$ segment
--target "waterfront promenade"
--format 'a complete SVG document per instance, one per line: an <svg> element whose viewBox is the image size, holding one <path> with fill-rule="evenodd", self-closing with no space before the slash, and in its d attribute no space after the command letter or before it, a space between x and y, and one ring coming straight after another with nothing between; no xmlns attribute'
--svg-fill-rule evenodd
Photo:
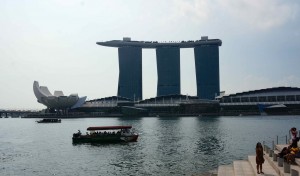
<svg viewBox="0 0 300 176"><path fill-rule="evenodd" d="M256 176L260 175L277 176L299 176L300 174L300 158L296 158L294 164L288 164L284 159L279 157L278 154L284 147L288 147L288 144L282 144L280 145L276 145L270 148L269 146L265 145L264 146L264 155L265 161L263 165L263 169L264 174L257 174L256 169L256 156L252 155L248 155L248 160L239 160L233 161L233 164L229 165L222 165L218 167L218 170L217 175L220 176Z"/></svg>

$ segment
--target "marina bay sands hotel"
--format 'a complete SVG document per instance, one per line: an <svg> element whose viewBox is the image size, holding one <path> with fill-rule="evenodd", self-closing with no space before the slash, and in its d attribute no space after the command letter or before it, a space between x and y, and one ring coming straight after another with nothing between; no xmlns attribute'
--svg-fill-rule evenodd
<svg viewBox="0 0 300 176"><path fill-rule="evenodd" d="M181 94L180 67L180 48L194 48L194 53L196 73L197 95L200 99L214 99L216 95L219 95L220 89L219 66L219 48L222 44L222 41L218 39L210 39L206 36L201 38L201 40L192 41L170 42L144 41L134 41L127 37L124 37L123 40L114 40L103 42L97 42L98 45L110 47L118 47L119 65L119 74L118 91L117 95L119 96L128 98L132 100L142 100L142 49L156 49L157 69L158 80L157 87L157 96L163 96L168 95Z"/></svg>

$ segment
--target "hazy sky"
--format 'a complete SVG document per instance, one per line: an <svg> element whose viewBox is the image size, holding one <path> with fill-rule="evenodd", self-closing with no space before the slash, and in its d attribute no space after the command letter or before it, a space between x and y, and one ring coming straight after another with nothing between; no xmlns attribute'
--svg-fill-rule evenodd
<svg viewBox="0 0 300 176"><path fill-rule="evenodd" d="M81 96L87 96L89 100L99 98L116 95L119 74L117 49L96 45L96 41L120 40L124 37L130 37L134 40L166 41L197 40L206 35L211 39L221 39L223 43L220 49L220 86L227 94L251 90L282 86L300 87L300 0L150 0L53 0L0 0L0 62L1 66L0 75L0 109L12 108L23 109L41 109L45 107L36 102L32 86L34 80L39 81L40 85L48 87L50 91L61 90L67 95L77 93ZM143 98L155 97L156 93L157 77L155 50L151 49L143 49ZM196 82L193 49L181 49L181 94L196 95Z"/></svg>

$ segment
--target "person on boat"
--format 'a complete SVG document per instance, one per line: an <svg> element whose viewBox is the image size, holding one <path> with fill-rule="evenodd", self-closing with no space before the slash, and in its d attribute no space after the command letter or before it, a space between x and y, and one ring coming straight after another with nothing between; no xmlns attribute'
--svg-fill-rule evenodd
<svg viewBox="0 0 300 176"><path fill-rule="evenodd" d="M256 145L256 158L257 170L257 174L264 174L264 172L262 170L262 164L263 164L265 160L263 156L263 148L261 143L259 141Z"/></svg>

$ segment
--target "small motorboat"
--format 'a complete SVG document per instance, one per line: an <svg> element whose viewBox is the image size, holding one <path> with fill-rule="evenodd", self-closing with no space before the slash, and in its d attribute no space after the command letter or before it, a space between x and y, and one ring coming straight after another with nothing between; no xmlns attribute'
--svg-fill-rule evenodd
<svg viewBox="0 0 300 176"><path fill-rule="evenodd" d="M44 119L36 121L38 123L61 123L61 119L52 119L48 118L50 119Z"/></svg>

